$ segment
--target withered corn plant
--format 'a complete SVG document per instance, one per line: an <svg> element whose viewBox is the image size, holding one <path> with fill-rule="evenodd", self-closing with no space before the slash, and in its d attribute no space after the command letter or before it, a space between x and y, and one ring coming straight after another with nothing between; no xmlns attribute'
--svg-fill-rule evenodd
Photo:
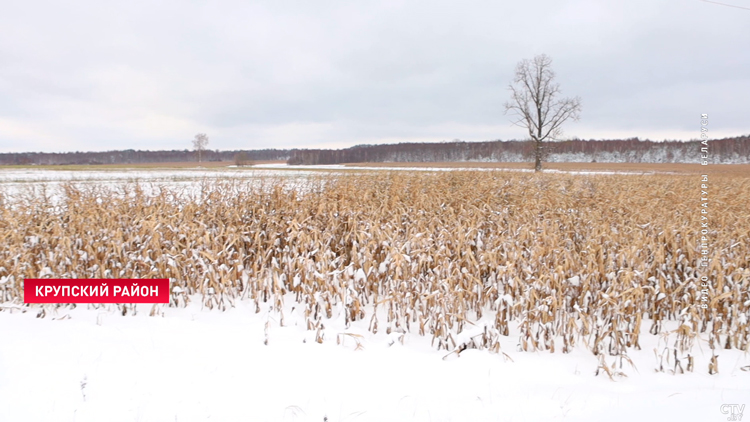
<svg viewBox="0 0 750 422"><path fill-rule="evenodd" d="M715 177L711 206L709 267L699 269L700 217L695 179L685 175L595 176L458 171L431 173L375 173L323 175L306 179L227 180L201 183L197 189L151 185L148 195L138 182L109 188L68 182L54 202L51 191L34 187L16 199L0 194L0 300L6 309L40 309L22 303L22 278L169 278L173 281L170 306L183 306L196 299L206 308L224 310L242 299L280 314L281 325L286 302L304 311L305 325L321 343L329 319L342 317L346 325L363 319L370 331L427 336L436 348L455 351L474 346L500 352L498 339L518 329L518 349L569 353L576 345L592 350L609 376L617 374L631 349L640 349L641 328L663 339L663 349L656 351L659 369L692 370L692 347L701 334L713 349L732 348L748 351L750 306L750 181L739 177ZM474 326L483 328L467 340L460 333ZM700 306L703 289L711 297L707 309ZM135 307L120 304L121 313L135 312ZM708 275L708 287L701 286L700 275Z"/></svg>

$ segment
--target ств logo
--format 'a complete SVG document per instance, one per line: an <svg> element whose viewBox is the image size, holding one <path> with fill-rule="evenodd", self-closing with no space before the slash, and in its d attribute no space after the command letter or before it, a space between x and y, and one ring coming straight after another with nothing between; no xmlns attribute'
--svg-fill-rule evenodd
<svg viewBox="0 0 750 422"><path fill-rule="evenodd" d="M734 404L723 404L721 407L721 413L731 415L727 417L727 421L741 421L743 416L745 406L744 404L740 405Z"/></svg>
<svg viewBox="0 0 750 422"><path fill-rule="evenodd" d="M24 303L169 303L169 279L24 279Z"/></svg>

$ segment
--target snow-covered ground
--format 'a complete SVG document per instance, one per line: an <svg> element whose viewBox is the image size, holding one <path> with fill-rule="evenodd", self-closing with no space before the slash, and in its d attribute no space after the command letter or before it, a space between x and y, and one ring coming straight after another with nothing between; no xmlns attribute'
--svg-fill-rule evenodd
<svg viewBox="0 0 750 422"><path fill-rule="evenodd" d="M282 179L303 191L306 179L323 175L336 176L344 172L373 171L485 171L534 172L529 169L472 168L450 167L368 167L332 165L289 166L285 164L260 164L255 166L239 168L232 166L226 168L198 169L160 169L102 170L98 171L82 170L14 169L0 169L0 197L12 199L33 191L36 196L43 190L53 204L61 196L63 183L71 182L78 186L86 186L116 190L124 184L137 182L147 195L152 195L161 188L179 189L197 191L202 183L231 180L254 181L273 179ZM600 171L567 171L548 169L546 173L560 173L598 175L629 174L633 175L654 173Z"/></svg>
<svg viewBox="0 0 750 422"><path fill-rule="evenodd" d="M283 164L260 164L255 166L239 168L232 166L226 168L204 169L161 169L103 170L99 171L79 170L15 169L0 169L0 186L35 184L43 183L50 184L65 182L87 183L120 182L173 183L209 180L219 180L229 178L250 179L262 177L304 177L316 174L321 174L319 170L329 170L336 174L343 171L430 171L490 171L533 172L533 169L517 169L458 167L376 167L328 165L290 166ZM652 174L652 172L584 171L566 171L546 168L545 173L594 174Z"/></svg>
<svg viewBox="0 0 750 422"><path fill-rule="evenodd" d="M285 326L280 327L280 315L263 307L258 314L251 303L243 302L224 312L201 309L197 300L187 308L162 308L163 316L147 316L152 305L141 305L139 315L122 317L112 309L65 309L38 320L35 312L0 312L0 421L466 421L623 421L646 420L719 421L728 419L721 411L722 404L750 404L750 373L739 368L750 364L750 357L736 350L722 351L718 375L708 375L705 365L710 352L705 343L695 349L699 363L694 372L676 375L655 371L657 338L646 333L642 337L643 350L631 355L636 367L624 366L625 377L594 376L598 360L588 351L578 347L571 354L516 351L517 334L501 338L502 349L508 356L470 349L457 356L431 348L428 337L406 334L403 346L395 335L369 333L365 321L357 321L348 330L336 315L327 322L323 344L315 343L315 333L304 330L300 310L291 311L292 303L286 303Z"/></svg>
<svg viewBox="0 0 750 422"><path fill-rule="evenodd" d="M219 182L230 180L256 182L261 180L278 179L301 185L306 178L319 174L320 172L305 170L297 171L264 169L256 171L241 169L221 168L223 169L173 169L85 171L67 170L0 169L0 195L11 199L32 191L36 196L43 190L53 203L61 196L63 184L70 182L80 187L89 187L104 188L116 191L125 184L137 182L147 195L151 195L162 188L197 191L203 183Z"/></svg>
<svg viewBox="0 0 750 422"><path fill-rule="evenodd" d="M127 182L132 181L153 182L200 181L227 178L252 178L274 176L302 176L314 174L310 171L290 172L288 168L284 171L270 171L256 172L249 168L238 169L234 168L219 168L217 169L154 169L144 170L140 169L124 170L119 169L115 170L90 171L88 170L0 169L0 183L18 183L65 182L69 181L76 182L95 182L112 181Z"/></svg>
<svg viewBox="0 0 750 422"><path fill-rule="evenodd" d="M324 170L338 170L401 171L426 171L430 172L441 171L496 171L534 173L533 169L516 168L464 167L457 166L447 167L400 167L378 166L329 165L298 165L290 166L286 164L259 164L252 167L257 168L280 170L305 170L309 169ZM605 174L609 175L618 174L630 174L634 175L649 174L654 174L654 172L614 171L604 171L590 170L570 171L554 169L544 169L545 173L586 174Z"/></svg>

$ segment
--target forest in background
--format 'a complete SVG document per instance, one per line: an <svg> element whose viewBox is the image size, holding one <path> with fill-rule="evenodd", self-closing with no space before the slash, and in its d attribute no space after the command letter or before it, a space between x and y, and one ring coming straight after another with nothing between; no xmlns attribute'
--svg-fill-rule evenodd
<svg viewBox="0 0 750 422"><path fill-rule="evenodd" d="M158 151L128 150L122 150L98 152L64 152L60 153L40 152L8 153L0 153L0 165L86 165L164 163L198 161L197 152L190 150L166 150ZM236 150L222 151L206 149L202 151L202 161L208 162L227 161L234 161L239 155L244 153L243 159L249 163L253 161L286 160L290 158L290 150L269 149L257 150Z"/></svg>
<svg viewBox="0 0 750 422"><path fill-rule="evenodd" d="M524 162L533 161L533 144L529 141L500 141L468 142L457 140L449 142L360 145L343 149L274 149L221 151L217 150L203 150L202 161L237 161L240 156L243 162L250 164L256 161L283 160L292 165L312 165L375 162L440 162L463 161L498 162ZM659 142L632 138L620 140L582 140L578 139L549 143L545 161L552 162L564 162L699 163L701 159L701 141L667 141ZM147 151L129 150L97 152L70 152L56 153L46 152L0 153L0 165L64 165L129 164L181 162L197 161L197 153L191 150ZM750 163L750 135L709 140L708 162L713 164Z"/></svg>
<svg viewBox="0 0 750 422"><path fill-rule="evenodd" d="M406 143L382 145L362 145L340 150L316 149L292 150L288 164L304 165L374 162L441 162L464 161L505 162L533 162L533 143L529 141L500 141L472 142L454 141L438 143ZM695 140L686 142L680 141L670 141L658 142L632 138L623 140L572 140L548 143L545 160L549 162L605 162L614 163L621 162L644 163L699 163L701 159L701 141ZM726 163L750 163L750 135L708 141L709 147L708 161L713 164Z"/></svg>

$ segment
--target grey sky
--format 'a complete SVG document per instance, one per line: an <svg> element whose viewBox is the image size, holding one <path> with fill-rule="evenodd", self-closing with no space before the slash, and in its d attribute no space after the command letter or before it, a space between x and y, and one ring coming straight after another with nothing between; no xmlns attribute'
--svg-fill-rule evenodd
<svg viewBox="0 0 750 422"><path fill-rule="evenodd" d="M750 11L695 0L571 1L280 1L34 1L0 0L0 152L132 149L186 149L195 134L203 131L211 137L210 149L344 147L357 144L410 141L525 139L524 130L511 125L511 117L502 113L517 61L543 53L551 56L563 96L581 96L583 104L582 120L565 125L565 137L687 139L699 137L700 113L709 113L711 138L750 134ZM750 8L750 0L725 0L730 4Z"/></svg>

